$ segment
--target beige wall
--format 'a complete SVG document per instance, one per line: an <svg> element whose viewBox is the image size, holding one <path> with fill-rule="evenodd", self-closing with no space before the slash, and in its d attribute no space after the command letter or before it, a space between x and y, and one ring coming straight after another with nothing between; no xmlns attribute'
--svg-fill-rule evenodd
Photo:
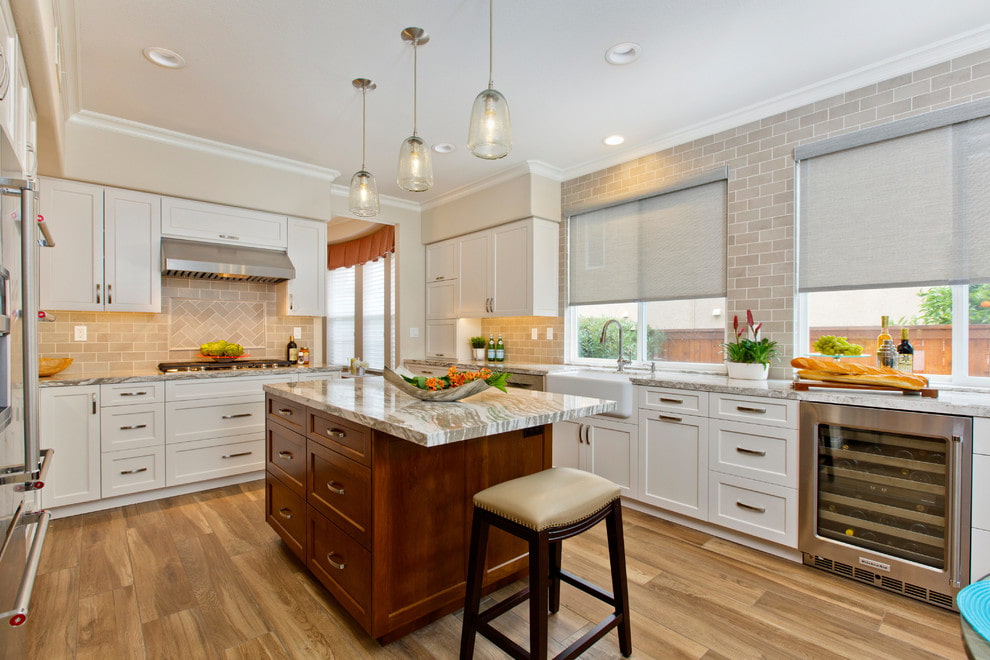
<svg viewBox="0 0 990 660"><path fill-rule="evenodd" d="M564 182L562 192L564 214L649 193L680 177L704 172L721 165L729 166L728 196L727 329L733 316L751 308L758 322L764 322L764 334L780 342L786 366L792 354L795 282L794 147L990 95L990 50L985 50L810 104ZM863 232L894 232L894 227L874 227L864 217ZM778 365L771 374L780 377L789 376L789 369ZM561 260L562 283L566 282L566 259Z"/></svg>

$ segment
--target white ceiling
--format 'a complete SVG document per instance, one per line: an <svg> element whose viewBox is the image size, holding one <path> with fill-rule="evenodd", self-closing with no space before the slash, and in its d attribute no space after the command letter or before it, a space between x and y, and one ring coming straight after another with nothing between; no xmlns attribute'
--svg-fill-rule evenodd
<svg viewBox="0 0 990 660"><path fill-rule="evenodd" d="M368 96L368 169L376 175L382 195L423 202L533 160L559 170L564 179L776 112L958 54L990 46L990 3L986 0L584 0L498 0L495 4L495 86L509 99L515 147L506 159L484 162L466 151L467 124L473 97L487 85L488 2L476 0L75 0L78 107L86 110L338 170L343 186L361 163L361 97L350 80L367 76L379 84ZM428 143L451 142L458 147L453 154L434 154L435 188L423 194L401 192L394 182L399 145L412 131L412 49L399 36L407 25L425 28L432 40L419 50L419 133ZM140 56L145 46L163 46L179 52L188 62L183 70L166 70L153 66ZM621 68L604 62L606 48L625 40L641 44L642 58ZM605 147L600 140L610 133L622 133L627 141L622 147Z"/></svg>

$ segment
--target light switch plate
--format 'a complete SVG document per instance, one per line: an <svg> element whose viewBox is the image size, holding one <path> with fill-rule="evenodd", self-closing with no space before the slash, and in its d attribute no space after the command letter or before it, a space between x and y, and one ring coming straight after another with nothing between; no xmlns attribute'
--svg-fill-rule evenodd
<svg viewBox="0 0 990 660"><path fill-rule="evenodd" d="M301 327L294 327L293 330L293 335L298 338L301 337L302 331Z"/></svg>
<svg viewBox="0 0 990 660"><path fill-rule="evenodd" d="M74 341L87 341L87 326L74 326Z"/></svg>
<svg viewBox="0 0 990 660"><path fill-rule="evenodd" d="M409 330L409 337L412 338L418 338L419 336L419 328L417 327L410 327Z"/></svg>
<svg viewBox="0 0 990 660"><path fill-rule="evenodd" d="M538 340L539 333L538 332L538 328L532 328L531 335L531 339L534 340Z"/></svg>
<svg viewBox="0 0 990 660"><path fill-rule="evenodd" d="M549 327L546 330L546 339L549 340L553 340L554 335L553 328Z"/></svg>

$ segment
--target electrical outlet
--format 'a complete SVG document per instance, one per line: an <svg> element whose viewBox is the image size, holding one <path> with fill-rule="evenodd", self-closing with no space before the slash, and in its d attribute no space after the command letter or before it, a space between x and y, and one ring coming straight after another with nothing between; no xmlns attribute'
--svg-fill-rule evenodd
<svg viewBox="0 0 990 660"><path fill-rule="evenodd" d="M532 328L531 333L531 339L534 340L538 340L539 333L538 332L538 328Z"/></svg>
<svg viewBox="0 0 990 660"><path fill-rule="evenodd" d="M546 330L546 339L549 340L553 340L554 335L553 328L549 327Z"/></svg>
<svg viewBox="0 0 990 660"><path fill-rule="evenodd" d="M74 326L74 337L75 341L87 341L87 326Z"/></svg>
<svg viewBox="0 0 990 660"><path fill-rule="evenodd" d="M409 330L409 337L412 338L418 338L419 336L419 328L417 327L410 327Z"/></svg>
<svg viewBox="0 0 990 660"><path fill-rule="evenodd" d="M294 337L299 338L301 337L302 331L301 327L294 327L293 329L293 333Z"/></svg>

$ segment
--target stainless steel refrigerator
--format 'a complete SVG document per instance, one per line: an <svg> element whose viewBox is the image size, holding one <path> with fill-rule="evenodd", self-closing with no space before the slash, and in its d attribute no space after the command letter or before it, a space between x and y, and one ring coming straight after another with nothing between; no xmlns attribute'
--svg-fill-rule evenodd
<svg viewBox="0 0 990 660"><path fill-rule="evenodd" d="M0 553L0 657L25 658L25 637L32 591L50 514L40 508L39 490L43 485L53 453L40 450L38 431L38 363L37 324L38 316L37 253L40 245L53 244L42 219L35 216L36 193L33 182L0 178L0 347L0 532L4 533Z"/></svg>

